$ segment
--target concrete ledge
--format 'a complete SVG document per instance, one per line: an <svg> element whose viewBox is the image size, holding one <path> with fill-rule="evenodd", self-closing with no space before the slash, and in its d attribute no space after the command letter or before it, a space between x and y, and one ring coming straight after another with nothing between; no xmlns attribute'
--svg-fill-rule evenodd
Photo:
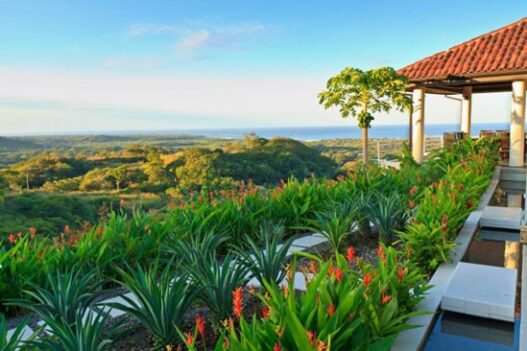
<svg viewBox="0 0 527 351"><path fill-rule="evenodd" d="M441 300L457 264L466 252L473 236L479 227L479 221L484 209L490 201L495 191L500 180L501 167L497 166L494 171L491 181L481 198L479 206L468 216L456 239L457 246L452 257L452 262L445 262L438 267L428 283L433 287L428 292L424 300L417 306L417 310L424 311L430 311L431 314L411 318L408 323L419 327L402 332L397 337L391 350L394 351L403 351L422 350L426 343L427 338L433 326Z"/></svg>
<svg viewBox="0 0 527 351"><path fill-rule="evenodd" d="M522 273L521 280L522 284L521 293L521 302L520 300L521 310L520 331L519 350L527 350L527 284L527 249L525 245L522 245Z"/></svg>

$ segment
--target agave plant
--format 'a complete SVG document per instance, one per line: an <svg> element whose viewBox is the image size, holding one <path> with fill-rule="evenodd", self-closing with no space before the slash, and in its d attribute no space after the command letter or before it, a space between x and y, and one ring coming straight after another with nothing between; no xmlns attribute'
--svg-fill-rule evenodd
<svg viewBox="0 0 527 351"><path fill-rule="evenodd" d="M184 266L186 271L190 274L192 282L196 287L198 292L198 299L208 307L213 313L217 321L225 320L233 313L232 294L237 288L245 286L249 279L248 268L240 262L236 260L232 253L227 254L221 264L217 260L209 261L205 255L202 255L198 252L193 252L197 259L196 264Z"/></svg>
<svg viewBox="0 0 527 351"><path fill-rule="evenodd" d="M315 219L308 220L309 226L305 227L305 229L319 232L322 235L327 238L335 252L340 252L343 248L346 240L351 233L353 223L359 219L360 206L359 208L355 203L350 205L337 205L331 210L323 212L315 212Z"/></svg>
<svg viewBox="0 0 527 351"><path fill-rule="evenodd" d="M8 332L9 330L7 322L4 316L0 313L0 351L16 351L20 350L24 343L23 339L24 330L27 324L27 318L19 324L12 334L8 336Z"/></svg>
<svg viewBox="0 0 527 351"><path fill-rule="evenodd" d="M206 260L211 261L216 260L216 254L220 246L229 241L229 236L223 233L218 234L212 231L200 233L199 235L193 235L183 238L174 238L166 244L164 251L172 257L179 259L181 263L187 265L187 266L195 264L199 257L204 257Z"/></svg>
<svg viewBox="0 0 527 351"><path fill-rule="evenodd" d="M74 268L63 273L57 271L54 275L50 273L47 274L47 283L50 289L44 289L34 284L30 284L32 289L24 292L31 298L25 299L11 299L8 304L22 307L33 312L45 321L50 320L54 320L65 325L75 325L79 313L86 314L101 292L100 287L102 282L94 282L96 275L94 271L86 272L82 269Z"/></svg>
<svg viewBox="0 0 527 351"><path fill-rule="evenodd" d="M90 311L85 314L78 310L75 316L75 327L66 323L62 320L49 317L45 318L46 328L49 337L43 337L33 341L29 341L28 344L35 347L39 350L48 351L101 351L114 349L112 346L117 339L122 329L122 325L114 325L109 330L104 328L106 322L109 317L105 314L100 314Z"/></svg>
<svg viewBox="0 0 527 351"><path fill-rule="evenodd" d="M391 242L395 233L403 227L407 219L407 213L404 202L403 197L397 193L393 193L388 195L376 193L368 207L369 209L371 220L377 229L378 231L380 241L387 243Z"/></svg>
<svg viewBox="0 0 527 351"><path fill-rule="evenodd" d="M165 267L159 276L159 264L157 262L147 270L139 266L134 269L129 267L125 270L120 270L122 278L120 284L125 287L135 295L136 299L131 298L126 295L122 296L126 303L112 303L106 305L109 307L119 309L136 318L154 337L156 345L161 346L175 344L178 338L177 327L182 321L184 316L199 290L191 288L187 276L174 277L172 261Z"/></svg>
<svg viewBox="0 0 527 351"><path fill-rule="evenodd" d="M287 260L287 254L294 238L290 238L284 242L282 242L285 230L284 226L280 224L276 225L264 223L259 230L258 237L263 241L263 247L249 237L245 240L250 250L248 252L245 247L239 247L237 250L243 262L251 272L253 276L257 278L261 285L263 286L264 281L279 283L285 278L286 272L283 268L284 264Z"/></svg>

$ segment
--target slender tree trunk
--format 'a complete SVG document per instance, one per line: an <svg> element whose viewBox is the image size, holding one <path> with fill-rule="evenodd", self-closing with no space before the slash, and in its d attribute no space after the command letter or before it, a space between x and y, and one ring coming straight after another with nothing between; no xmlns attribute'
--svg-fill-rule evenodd
<svg viewBox="0 0 527 351"><path fill-rule="evenodd" d="M363 157L363 161L366 165L368 162L368 128L362 128L362 147Z"/></svg>

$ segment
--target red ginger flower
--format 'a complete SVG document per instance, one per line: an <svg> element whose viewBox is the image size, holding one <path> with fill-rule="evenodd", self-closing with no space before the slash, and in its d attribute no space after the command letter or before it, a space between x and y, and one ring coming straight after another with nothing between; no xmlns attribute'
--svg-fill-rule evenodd
<svg viewBox="0 0 527 351"><path fill-rule="evenodd" d="M352 247L348 247L347 252L347 257L348 263L352 264L354 260L355 256L355 249Z"/></svg>
<svg viewBox="0 0 527 351"><path fill-rule="evenodd" d="M386 303L390 302L391 298L391 296L387 294L383 293L381 297L381 302L382 304L386 304Z"/></svg>
<svg viewBox="0 0 527 351"><path fill-rule="evenodd" d="M279 343L275 343L274 348L273 346L273 351L280 351L282 350L280 345Z"/></svg>
<svg viewBox="0 0 527 351"><path fill-rule="evenodd" d="M363 278L363 284L366 288L367 287L370 285L372 278L370 273L366 273Z"/></svg>
<svg viewBox="0 0 527 351"><path fill-rule="evenodd" d="M15 244L17 240L17 237L12 233L11 232L8 236L8 240L11 244Z"/></svg>
<svg viewBox="0 0 527 351"><path fill-rule="evenodd" d="M187 332L186 334L185 332L185 343L190 346L193 345L194 339L193 340L193 335L191 333Z"/></svg>
<svg viewBox="0 0 527 351"><path fill-rule="evenodd" d="M335 305L331 303L328 307L328 314L331 318L335 313Z"/></svg>
<svg viewBox="0 0 527 351"><path fill-rule="evenodd" d="M378 257L383 261L381 262L385 262L386 261L386 257L383 247L379 245L377 249L377 253Z"/></svg>
<svg viewBox="0 0 527 351"><path fill-rule="evenodd" d="M241 317L243 306L242 308L243 294L243 290L241 287L232 292L233 300L233 308L235 316L239 319Z"/></svg>
<svg viewBox="0 0 527 351"><path fill-rule="evenodd" d="M417 193L417 188L416 186L412 186L412 187L409 192L411 196L415 195L416 191Z"/></svg>
<svg viewBox="0 0 527 351"><path fill-rule="evenodd" d="M267 320L268 318L269 320L270 313L269 308L267 306L263 306L262 311L262 317Z"/></svg>
<svg viewBox="0 0 527 351"><path fill-rule="evenodd" d="M448 222L448 216L444 215L443 214L441 221L443 225L446 225Z"/></svg>
<svg viewBox="0 0 527 351"><path fill-rule="evenodd" d="M403 268L401 266L398 270L397 275L399 281L402 282L403 278L404 278L405 272Z"/></svg>
<svg viewBox="0 0 527 351"><path fill-rule="evenodd" d="M458 186L458 190L461 191L465 190L464 189L464 185L463 184L459 184Z"/></svg>
<svg viewBox="0 0 527 351"><path fill-rule="evenodd" d="M315 332L307 331L307 335L310 343L313 347L314 346L317 338Z"/></svg>
<svg viewBox="0 0 527 351"><path fill-rule="evenodd" d="M341 268L336 268L335 271L335 277L338 282L341 282L343 278L343 272Z"/></svg>
<svg viewBox="0 0 527 351"><path fill-rule="evenodd" d="M413 209L415 207L415 203L414 200L410 199L408 203L408 207L411 209Z"/></svg>
<svg viewBox="0 0 527 351"><path fill-rule="evenodd" d="M198 332L202 338L205 338L206 326L203 318L201 315L197 315L195 320L198 331Z"/></svg>

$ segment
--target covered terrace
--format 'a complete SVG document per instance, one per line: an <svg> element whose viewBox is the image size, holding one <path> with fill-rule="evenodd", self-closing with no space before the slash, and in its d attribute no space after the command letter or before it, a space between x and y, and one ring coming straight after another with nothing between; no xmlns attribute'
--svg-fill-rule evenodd
<svg viewBox="0 0 527 351"><path fill-rule="evenodd" d="M472 95L480 93L512 92L510 120L510 141L508 162L511 167L523 167L525 162L525 115L527 68L527 17L518 21L467 41L401 68L398 72L408 77L410 81L407 90L413 92L414 107L410 121L412 156L420 163L424 157L424 129L426 118L426 94L460 95L462 100L461 131L470 135L472 119Z"/></svg>

